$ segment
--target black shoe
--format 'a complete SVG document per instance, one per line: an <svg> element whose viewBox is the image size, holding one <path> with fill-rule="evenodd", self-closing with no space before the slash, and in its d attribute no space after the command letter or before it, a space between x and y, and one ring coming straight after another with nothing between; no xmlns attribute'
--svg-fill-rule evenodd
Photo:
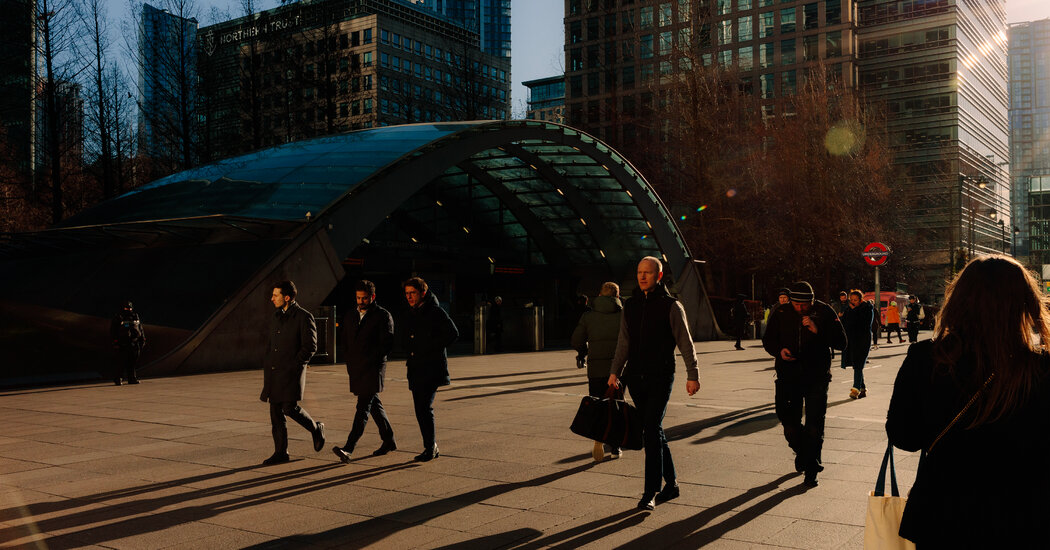
<svg viewBox="0 0 1050 550"><path fill-rule="evenodd" d="M116 386L120 386L121 384L121 379L117 378L118 379L114 379L113 381Z"/></svg>
<svg viewBox="0 0 1050 550"><path fill-rule="evenodd" d="M332 448L333 453L340 459L342 463L346 464L350 463L351 456L352 450L348 450L336 446Z"/></svg>
<svg viewBox="0 0 1050 550"><path fill-rule="evenodd" d="M818 487L817 476L817 470L810 470L805 473L803 484L808 487Z"/></svg>
<svg viewBox="0 0 1050 550"><path fill-rule="evenodd" d="M137 379L130 379L128 382L128 384L138 384L141 382Z"/></svg>
<svg viewBox="0 0 1050 550"><path fill-rule="evenodd" d="M656 493L645 493L640 500L637 505L638 509L647 510L654 510L656 505Z"/></svg>
<svg viewBox="0 0 1050 550"><path fill-rule="evenodd" d="M796 472L801 473L806 469L805 461L800 455L796 455L794 460L795 468Z"/></svg>
<svg viewBox="0 0 1050 550"><path fill-rule="evenodd" d="M320 422L316 422L316 428L313 433L313 445L315 452L319 452L323 449L325 442L325 435L324 424Z"/></svg>
<svg viewBox="0 0 1050 550"><path fill-rule="evenodd" d="M676 498L680 497L680 488L677 482L672 483L674 484L667 484L655 497L655 504L661 504Z"/></svg>
<svg viewBox="0 0 1050 550"><path fill-rule="evenodd" d="M386 454L397 449L395 441L391 441L387 442L383 442L381 446L371 454L374 456L381 456Z"/></svg>
<svg viewBox="0 0 1050 550"><path fill-rule="evenodd" d="M436 458L440 455L437 445L432 448L426 449L421 453L413 458L418 462L427 462L432 460Z"/></svg>
<svg viewBox="0 0 1050 550"><path fill-rule="evenodd" d="M261 463L264 465L274 465L289 462L291 457L286 453L274 453L273 455L266 459Z"/></svg>
<svg viewBox="0 0 1050 550"><path fill-rule="evenodd" d="M744 348L740 346L735 346L735 349L738 350L744 350Z"/></svg>

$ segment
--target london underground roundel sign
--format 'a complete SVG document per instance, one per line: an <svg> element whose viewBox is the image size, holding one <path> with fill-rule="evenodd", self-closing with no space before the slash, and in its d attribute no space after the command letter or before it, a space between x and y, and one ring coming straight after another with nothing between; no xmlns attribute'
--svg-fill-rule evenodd
<svg viewBox="0 0 1050 550"><path fill-rule="evenodd" d="M872 242L865 247L862 255L864 259L869 265L876 266L884 264L887 260L890 253L889 247L880 242Z"/></svg>

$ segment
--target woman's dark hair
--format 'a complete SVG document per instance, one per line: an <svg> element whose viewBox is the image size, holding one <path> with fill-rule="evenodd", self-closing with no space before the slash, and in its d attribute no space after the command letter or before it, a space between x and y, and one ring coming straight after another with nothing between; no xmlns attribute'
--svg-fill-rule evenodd
<svg viewBox="0 0 1050 550"><path fill-rule="evenodd" d="M285 280L274 283L273 288L279 289L284 296L291 299L294 299L297 293L296 285L290 280Z"/></svg>
<svg viewBox="0 0 1050 550"><path fill-rule="evenodd" d="M1039 355L1045 342L1050 342L1050 321L1047 308L1050 303L1033 274L1012 258L1004 255L988 255L971 260L947 287L944 304L937 316L934 337L933 357L936 365L952 374L967 392L975 393L994 372L995 376L974 406L977 413L971 427L993 422L1023 405L1027 399L1037 377L1041 375ZM973 360L973 369L959 369L960 360Z"/></svg>
<svg viewBox="0 0 1050 550"><path fill-rule="evenodd" d="M421 295L425 295L428 290L428 285L422 278L418 277L413 277L403 282L403 287L412 287L419 291Z"/></svg>

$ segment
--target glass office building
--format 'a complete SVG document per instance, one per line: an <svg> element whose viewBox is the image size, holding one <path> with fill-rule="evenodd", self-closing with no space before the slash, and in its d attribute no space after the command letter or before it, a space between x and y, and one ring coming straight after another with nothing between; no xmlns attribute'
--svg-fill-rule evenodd
<svg viewBox="0 0 1050 550"><path fill-rule="evenodd" d="M1028 265L1038 268L1045 264L1050 264L1050 19L1012 24L1008 30L1010 82L1010 143L1012 159L1011 174L1013 189L1014 226L1016 255Z"/></svg>
<svg viewBox="0 0 1050 550"><path fill-rule="evenodd" d="M138 32L138 64L139 78L137 103L139 107L139 145L141 153L153 159L177 159L180 166L192 165L195 151L183 150L185 137L192 140L195 116L197 81L197 20L192 18L184 18L148 4L143 3Z"/></svg>
<svg viewBox="0 0 1050 550"><path fill-rule="evenodd" d="M489 54L507 58L511 57L511 0L412 0L431 10L450 18L469 29L479 33L482 50Z"/></svg>
<svg viewBox="0 0 1050 550"><path fill-rule="evenodd" d="M526 118L532 120L549 121L559 123L564 123L565 89L565 83L564 76L550 77L523 82L522 85L529 89L529 94Z"/></svg>

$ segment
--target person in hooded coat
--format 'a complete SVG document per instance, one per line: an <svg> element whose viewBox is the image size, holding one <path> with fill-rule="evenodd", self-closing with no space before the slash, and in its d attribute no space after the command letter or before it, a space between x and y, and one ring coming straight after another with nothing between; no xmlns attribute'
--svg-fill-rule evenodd
<svg viewBox="0 0 1050 550"><path fill-rule="evenodd" d="M602 286L599 294L591 303L591 309L582 315L572 335L571 344L578 354L578 367L587 369L589 395L599 398L606 396L608 388L607 382L614 353L616 348L623 306L619 296L619 286L613 282L605 282ZM594 460L599 462L604 459L605 445L599 441L595 441L592 453ZM609 447L610 458L620 458L621 450L617 447Z"/></svg>
<svg viewBox="0 0 1050 550"><path fill-rule="evenodd" d="M850 399L864 398L867 394L864 380L863 371L870 351L871 341L871 327L873 320L874 312L873 308L869 302L862 300L862 293L854 288L849 294L849 307L842 316L842 323L847 339L847 345L843 353L844 361L843 368L852 366L854 371L854 382L849 394Z"/></svg>

